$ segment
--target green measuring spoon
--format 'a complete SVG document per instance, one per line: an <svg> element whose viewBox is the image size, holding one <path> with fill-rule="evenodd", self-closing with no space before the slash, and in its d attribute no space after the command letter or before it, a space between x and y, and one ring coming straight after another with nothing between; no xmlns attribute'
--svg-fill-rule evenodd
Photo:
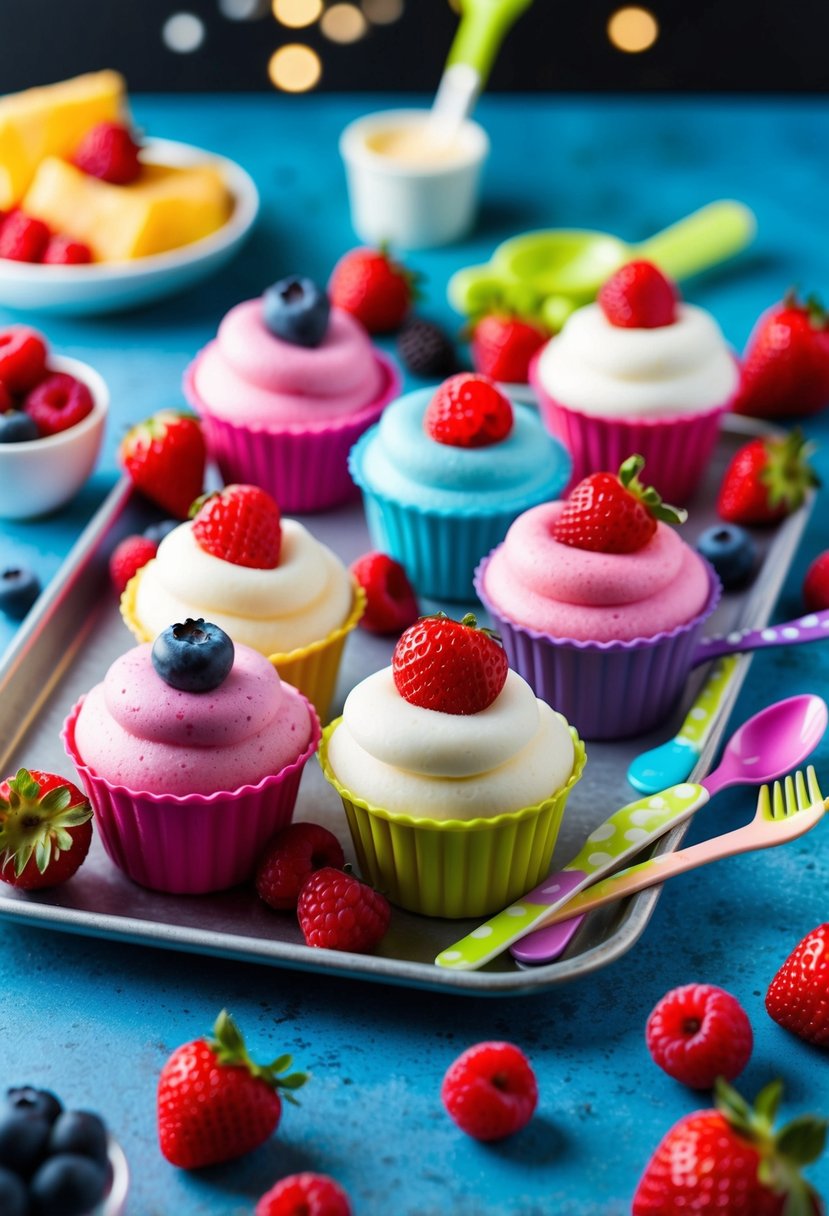
<svg viewBox="0 0 829 1216"><path fill-rule="evenodd" d="M653 261L670 277L680 280L717 264L740 252L753 239L757 221L749 208L736 200L721 200L709 204L639 244L628 244L608 233L589 230L550 229L526 233L507 240L497 247L488 263L463 269L455 273L448 285L449 301L458 312L474 316L500 307L541 320L553 330L558 330L573 309L591 301L606 278L625 262L638 258Z"/></svg>

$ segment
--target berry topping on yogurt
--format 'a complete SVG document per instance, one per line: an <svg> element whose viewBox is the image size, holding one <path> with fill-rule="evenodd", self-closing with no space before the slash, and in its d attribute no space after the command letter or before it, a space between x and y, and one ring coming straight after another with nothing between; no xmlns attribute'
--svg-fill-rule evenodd
<svg viewBox="0 0 829 1216"><path fill-rule="evenodd" d="M320 346L327 332L330 312L330 302L327 294L308 277L290 276L279 281L269 287L263 295L263 317L266 328L275 336L289 343L310 348Z"/></svg>
<svg viewBox="0 0 829 1216"><path fill-rule="evenodd" d="M218 688L228 676L233 666L234 646L230 637L219 627L203 620L189 618L182 623L172 625L157 637L152 648L152 663L156 672L169 687L188 692L207 692Z"/></svg>
<svg viewBox="0 0 829 1216"><path fill-rule="evenodd" d="M627 263L614 273L603 285L598 294L598 302L608 322L615 327L649 329L672 325L677 317L678 292L674 284L652 263L642 260Z"/></svg>
<svg viewBox="0 0 829 1216"><path fill-rule="evenodd" d="M505 653L491 631L478 627L475 616L469 613L459 622L440 614L423 617L403 633L394 650L392 661L394 683L401 696L411 704L424 708L457 715L475 714L485 709L494 702L504 687L508 671L508 661Z"/></svg>
<svg viewBox="0 0 829 1216"><path fill-rule="evenodd" d="M633 455L621 464L618 475L602 472L591 474L575 486L553 524L553 536L558 542L580 549L603 553L633 553L645 547L656 533L658 520L676 525L684 522L688 512L663 503L655 488L640 483L638 474L644 465L643 456Z"/></svg>
<svg viewBox="0 0 829 1216"><path fill-rule="evenodd" d="M423 418L423 425L427 434L438 443L461 448L475 448L488 446L502 441L509 435L513 425L513 411L509 401L488 377L469 373L461 373L449 378L440 385L428 405Z"/></svg>
<svg viewBox="0 0 829 1216"><path fill-rule="evenodd" d="M230 485L218 492L196 501L192 510L194 538L202 550L232 564L257 569L274 569L279 563L281 544L281 515L279 507L273 498L259 487L251 485Z"/></svg>

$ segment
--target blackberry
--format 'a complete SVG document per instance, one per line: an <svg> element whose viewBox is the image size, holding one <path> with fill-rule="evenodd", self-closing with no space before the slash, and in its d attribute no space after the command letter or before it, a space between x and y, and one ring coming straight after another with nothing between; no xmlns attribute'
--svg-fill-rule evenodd
<svg viewBox="0 0 829 1216"><path fill-rule="evenodd" d="M448 336L438 325L424 319L415 319L408 322L397 337L397 352L406 369L417 376L442 378L450 375L458 369L458 359L454 344Z"/></svg>

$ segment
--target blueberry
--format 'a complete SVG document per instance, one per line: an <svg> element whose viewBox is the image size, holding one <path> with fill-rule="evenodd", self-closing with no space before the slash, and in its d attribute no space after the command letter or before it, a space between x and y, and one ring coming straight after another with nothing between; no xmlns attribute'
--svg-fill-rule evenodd
<svg viewBox="0 0 829 1216"><path fill-rule="evenodd" d="M12 1170L22 1177L29 1177L37 1168L46 1155L51 1125L43 1119L34 1117L30 1114L6 1113L0 1119L0 1165Z"/></svg>
<svg viewBox="0 0 829 1216"><path fill-rule="evenodd" d="M39 439L39 433L37 425L32 417L23 411L15 410L9 410L0 414L0 443L8 444L31 441Z"/></svg>
<svg viewBox="0 0 829 1216"><path fill-rule="evenodd" d="M234 657L234 646L229 636L217 626L200 618L196 620L188 618L185 622L172 625L157 637L152 647L152 662L157 673L170 687L189 692L205 692L217 688L226 678L232 668Z"/></svg>
<svg viewBox="0 0 829 1216"><path fill-rule="evenodd" d="M15 1174L4 1168L0 1167L0 1213L4 1216L27 1216L29 1208L29 1200L27 1188L22 1179Z"/></svg>
<svg viewBox="0 0 829 1216"><path fill-rule="evenodd" d="M739 588L747 583L753 573L757 558L756 546L750 535L742 528L734 524L722 523L713 526L704 531L697 540L697 549L711 564L717 573L723 586L727 590Z"/></svg>
<svg viewBox="0 0 829 1216"><path fill-rule="evenodd" d="M155 524L151 525L144 530L143 536L156 544L160 544L163 539L172 531L181 524L181 520L172 519L168 519Z"/></svg>
<svg viewBox="0 0 829 1216"><path fill-rule="evenodd" d="M53 1155L61 1153L71 1153L90 1158L106 1168L108 1157L106 1127L98 1115L85 1111L64 1111L54 1122L48 1144L48 1154Z"/></svg>
<svg viewBox="0 0 829 1216"><path fill-rule="evenodd" d="M327 331L330 308L328 296L309 278L293 276L281 280L268 288L263 295L263 316L266 327L272 334L292 344L307 347L316 347L321 343Z"/></svg>
<svg viewBox="0 0 829 1216"><path fill-rule="evenodd" d="M52 1124L63 1111L62 1103L52 1092L28 1086L20 1086L7 1089L6 1104L15 1114L28 1114Z"/></svg>
<svg viewBox="0 0 829 1216"><path fill-rule="evenodd" d="M0 611L17 620L21 620L27 613L39 595L41 588L39 580L33 572L21 566L4 568L0 573Z"/></svg>
<svg viewBox="0 0 829 1216"><path fill-rule="evenodd" d="M107 1175L100 1166L88 1158L75 1154L64 1153L48 1158L31 1180L30 1193L34 1216L83 1216L96 1207L104 1196L107 1185Z"/></svg>

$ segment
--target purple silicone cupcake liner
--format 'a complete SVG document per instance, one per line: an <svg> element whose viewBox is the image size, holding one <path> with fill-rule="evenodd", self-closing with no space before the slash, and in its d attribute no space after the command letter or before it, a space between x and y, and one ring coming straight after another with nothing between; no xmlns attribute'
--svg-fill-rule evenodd
<svg viewBox="0 0 829 1216"><path fill-rule="evenodd" d="M291 821L303 768L318 747L321 735L320 722L310 703L303 697L311 716L312 738L302 754L279 772L235 791L180 796L137 792L110 783L85 766L75 747L74 729L83 698L77 702L64 723L62 737L67 753L75 765L94 812L94 824L110 860L134 881L153 890L176 894L202 894L224 890L250 878L262 847L271 835Z"/></svg>
<svg viewBox="0 0 829 1216"><path fill-rule="evenodd" d="M477 567L474 587L501 637L511 666L530 684L537 696L563 714L585 740L618 739L643 733L661 723L675 707L692 667L704 624L717 607L721 592L719 580L709 567L710 592L703 610L687 623L671 631L626 642L595 643L553 638L503 618L485 593L483 583L489 556Z"/></svg>
<svg viewBox="0 0 829 1216"><path fill-rule="evenodd" d="M218 465L226 484L242 482L258 485L274 497L283 511L302 513L322 511L357 498L357 492L348 470L348 454L355 441L377 421L386 405L400 393L401 377L395 365L383 353L375 352L385 377L382 393L370 405L348 418L306 428L292 426L267 428L233 424L210 414L199 398L193 380L197 358L185 369L183 394L202 419L208 449Z"/></svg>

